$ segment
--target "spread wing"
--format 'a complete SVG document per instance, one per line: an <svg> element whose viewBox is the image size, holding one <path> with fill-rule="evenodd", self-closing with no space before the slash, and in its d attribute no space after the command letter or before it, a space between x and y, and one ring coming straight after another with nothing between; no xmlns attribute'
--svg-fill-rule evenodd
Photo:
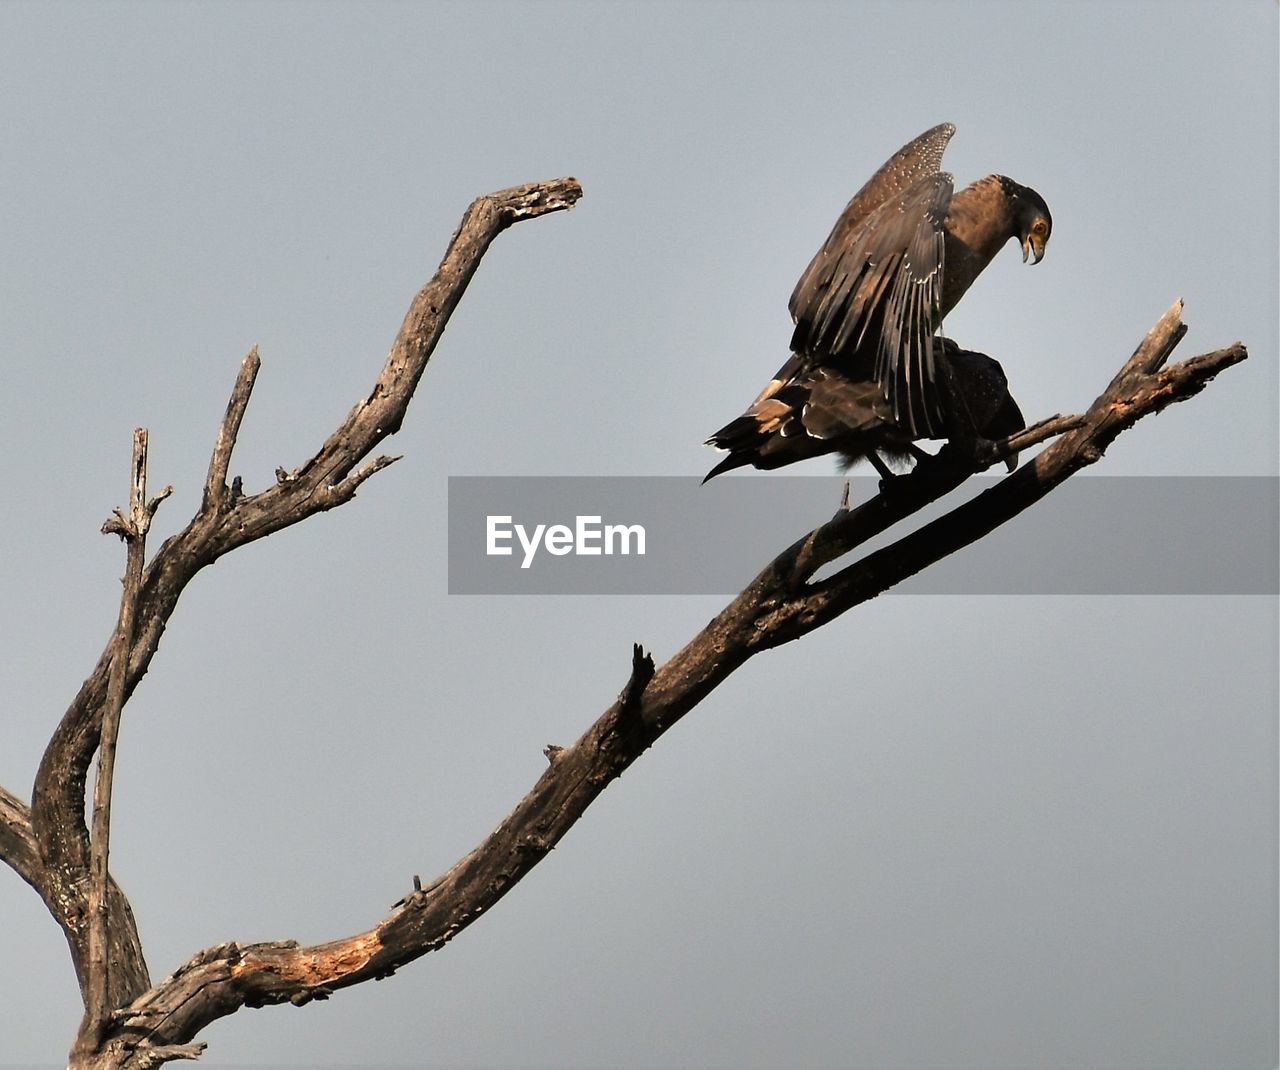
<svg viewBox="0 0 1280 1070"><path fill-rule="evenodd" d="M852 377L878 380L898 422L918 437L933 437L942 427L931 340L939 324L944 247L943 228L953 189L951 176L937 169L954 128L949 122L925 132L896 153L850 201L828 238L798 282L789 304L796 327L791 348L817 364L836 364Z"/></svg>

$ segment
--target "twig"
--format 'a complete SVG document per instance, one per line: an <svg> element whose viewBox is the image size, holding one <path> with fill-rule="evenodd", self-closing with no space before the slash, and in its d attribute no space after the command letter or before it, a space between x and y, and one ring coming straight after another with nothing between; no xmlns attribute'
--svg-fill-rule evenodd
<svg viewBox="0 0 1280 1070"><path fill-rule="evenodd" d="M646 652L640 643L633 643L631 672L628 681L619 695L617 705L619 730L625 734L635 746L644 747L644 735L642 728L645 722L643 703L644 694L655 673L655 664L651 653Z"/></svg>
<svg viewBox="0 0 1280 1070"><path fill-rule="evenodd" d="M1057 414L1041 420L1019 432L993 443L991 451L980 457L980 467L987 467L1014 455L1031 446L1036 445L1082 426L1086 418L1084 414L1079 414L1066 416Z"/></svg>
<svg viewBox="0 0 1280 1070"><path fill-rule="evenodd" d="M622 717L631 718L638 714L644 691L653 677L655 669L652 655L644 650L641 644L635 643L633 647L631 675L619 696L619 710Z"/></svg>
<svg viewBox="0 0 1280 1070"><path fill-rule="evenodd" d="M210 511L222 507L227 501L229 494L226 483L231 458L261 363L258 348L255 344L244 358L223 419L221 423L211 458L202 501L202 511Z"/></svg>

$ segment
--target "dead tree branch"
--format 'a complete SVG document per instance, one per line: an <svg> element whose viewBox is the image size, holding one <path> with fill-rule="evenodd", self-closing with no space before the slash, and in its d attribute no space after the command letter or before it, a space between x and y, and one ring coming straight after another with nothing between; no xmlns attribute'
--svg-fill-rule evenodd
<svg viewBox="0 0 1280 1070"><path fill-rule="evenodd" d="M1164 363L1184 332L1180 302L1168 311L1086 414L1050 419L966 458L951 450L855 511L844 510L778 555L700 634L658 669L638 644L633 648L630 677L617 700L572 745L547 748L548 766L532 789L490 836L433 882L415 885L384 919L366 932L309 948L285 941L206 948L162 982L151 985L129 903L107 874L111 772L119 711L149 667L181 592L201 569L234 549L352 499L361 483L396 459L374 451L400 425L438 339L491 241L513 222L572 207L582 193L574 179L518 187L475 200L465 215L435 275L416 296L373 388L311 458L258 493L245 495L238 478L228 484L232 455L260 365L256 349L245 358L218 431L197 515L144 565L143 536L159 499L146 502L136 450L133 506L106 526L130 543L120 625L52 736L37 773L31 807L0 789L0 857L36 889L66 933L86 1003L86 1027L74 1067L129 1070L200 1055L197 1035L210 1023L243 1007L324 999L337 989L384 976L445 943L491 907L554 847L598 795L670 727L755 653L800 637L990 531L1102 456L1110 441L1141 418L1198 392L1215 374L1248 356L1240 344L1166 368ZM819 580L816 573L1011 452L1056 436L1058 440L997 486L893 543ZM101 751L92 836L84 818L88 768Z"/></svg>
<svg viewBox="0 0 1280 1070"><path fill-rule="evenodd" d="M756 652L796 639L989 531L1038 500L1080 468L1096 462L1113 439L1139 419L1198 393L1215 375L1248 356L1239 344L1163 369L1164 362L1184 332L1178 303L1164 316L1085 415L1055 419L1033 434L1066 433L1025 467L943 517L823 580L811 582L816 571L960 484L977 465L951 457L908 478L906 485L834 518L781 553L703 631L658 670L638 646L633 650L630 678L619 697L574 744L548 748L549 765L529 793L487 839L424 889L419 879L388 917L366 932L309 948L285 941L249 945L227 944L204 951L120 1012L115 1028L133 1044L169 1045L190 1042L207 1024L242 1007L323 999L339 988L390 975L400 966L440 947L489 909L556 845L603 789L663 733ZM1002 442L978 466L1011 446Z"/></svg>
<svg viewBox="0 0 1280 1070"><path fill-rule="evenodd" d="M124 703L148 668L181 592L200 570L231 550L351 500L362 482L395 460L384 455L367 460L381 441L399 429L417 385L447 323L491 242L513 223L573 207L582 194L577 180L567 178L517 187L479 198L469 206L434 276L415 297L374 386L312 457L260 493L245 496L236 480L227 487L231 456L259 366L256 350L246 357L216 438L200 510L184 529L166 541L142 572L133 613L132 635L127 651L118 653L114 636L53 733L38 769L29 812L18 799L5 793L0 808L0 856L32 884L64 930L88 1006L91 841L84 814L88 770L102 739L114 662ZM115 884L109 884L106 901L109 971L105 1006L121 1008L149 989L150 981L132 913Z"/></svg>
<svg viewBox="0 0 1280 1070"><path fill-rule="evenodd" d="M21 878L38 891L43 877L43 869L31 824L29 806L0 786L0 856Z"/></svg>

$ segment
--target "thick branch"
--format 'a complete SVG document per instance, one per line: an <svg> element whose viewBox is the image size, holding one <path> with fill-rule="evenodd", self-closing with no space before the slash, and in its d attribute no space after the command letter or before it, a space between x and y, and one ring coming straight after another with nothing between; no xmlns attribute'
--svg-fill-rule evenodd
<svg viewBox="0 0 1280 1070"><path fill-rule="evenodd" d="M221 426L211 460L201 509L187 527L165 542L144 571L138 595L134 633L122 676L125 701L147 670L181 592L199 570L231 550L350 500L363 480L391 462L380 457L359 468L381 440L399 428L415 388L452 313L493 238L515 222L572 207L582 194L577 181L568 178L513 188L477 199L468 209L434 277L415 298L374 387L319 450L296 471L257 495L242 496L237 480L225 487L231 454L257 370L256 352L246 357ZM100 741L114 643L110 642L56 729L43 756L32 793L31 826L42 864L38 872L41 895L67 934L84 989L87 948L86 897L89 868L89 835L84 819L87 771ZM112 974L111 1004L119 1007L144 991L149 984L139 947ZM133 926L125 903L118 897L120 910L110 918L113 933Z"/></svg>
<svg viewBox="0 0 1280 1070"><path fill-rule="evenodd" d="M46 882L43 865L40 858L31 824L29 807L17 797L0 786L0 860L10 866L24 880L38 891Z"/></svg>
<svg viewBox="0 0 1280 1070"><path fill-rule="evenodd" d="M121 1014L121 1033L164 1044L188 1042L207 1024L242 1007L326 998L336 989L389 975L402 965L441 946L499 901L564 835L601 791L672 725L753 654L798 637L974 539L1033 503L1075 471L1097 460L1110 442L1138 419L1197 393L1214 375L1248 356L1241 344L1159 371L1183 331L1179 304L1169 311L1084 417L1059 418L1052 430L1069 432L1027 466L976 499L822 582L808 583L817 569L963 481L964 466L944 463L852 512L843 513L781 553L713 622L656 672L638 645L633 652L631 676L618 699L573 745L546 749L550 764L526 797L485 841L424 889L419 880L386 919L369 931L326 944L303 948L292 942L221 946L204 951Z"/></svg>
<svg viewBox="0 0 1280 1070"><path fill-rule="evenodd" d="M43 898L47 908L53 913L56 904L46 894L52 884L39 853L32 827L29 807L6 789L0 788L0 860L9 866ZM137 932L129 904L114 881L109 880L107 891L107 917L124 919L123 924L112 925L112 931L118 933L116 966L118 972L129 969L146 977L140 944L136 943ZM83 989L87 984L86 962L78 958L74 961Z"/></svg>

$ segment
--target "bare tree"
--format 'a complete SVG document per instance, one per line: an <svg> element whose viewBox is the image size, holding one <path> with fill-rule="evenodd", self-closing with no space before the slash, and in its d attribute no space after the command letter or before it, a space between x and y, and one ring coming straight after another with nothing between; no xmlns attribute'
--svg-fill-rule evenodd
<svg viewBox="0 0 1280 1070"><path fill-rule="evenodd" d="M147 499L145 430L135 431L130 502L103 525L127 544L126 575L116 631L52 735L36 775L30 806L0 787L0 856L37 892L66 935L86 1010L69 1058L72 1068L135 1070L200 1055L205 1046L195 1039L207 1024L242 1008L327 998L334 990L384 976L444 944L492 906L560 840L602 790L677 721L754 654L800 637L994 529L1101 457L1110 442L1139 419L1196 394L1219 372L1248 356L1241 343L1166 367L1169 355L1185 333L1179 301L1165 313L1085 414L1050 418L973 456L943 451L938 462L854 510L846 509L783 551L686 646L660 667L636 644L629 675L619 696L573 744L547 749L548 768L497 829L447 871L425 885L418 879L388 915L367 931L308 947L289 940L208 947L153 985L129 902L108 871L112 774L120 713L149 666L181 592L203 567L245 544L351 500L362 483L397 458L373 453L383 439L397 431L441 333L491 241L513 223L572 207L582 194L577 181L567 178L509 189L479 198L468 208L436 274L416 296L373 388L310 458L293 471L277 470L275 485L251 495L229 476L231 457L261 362L255 349L244 358L215 442L200 507L193 519L146 561L147 527L169 488ZM926 525L818 580L815 574L999 459L1055 438L1031 461L984 493ZM85 820L89 774L96 753L98 761L89 822Z"/></svg>

